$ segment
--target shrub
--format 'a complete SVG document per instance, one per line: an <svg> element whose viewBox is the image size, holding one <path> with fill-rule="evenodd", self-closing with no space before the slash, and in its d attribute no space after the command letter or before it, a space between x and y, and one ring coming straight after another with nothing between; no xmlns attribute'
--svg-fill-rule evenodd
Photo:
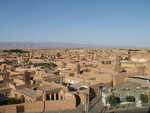
<svg viewBox="0 0 150 113"><path fill-rule="evenodd" d="M14 98L10 98L7 104L8 105L20 103L18 102L20 101Z"/></svg>
<svg viewBox="0 0 150 113"><path fill-rule="evenodd" d="M129 58L127 57L123 60L129 60Z"/></svg>
<svg viewBox="0 0 150 113"><path fill-rule="evenodd" d="M52 68L56 68L58 66L54 63L50 63L50 65Z"/></svg>
<svg viewBox="0 0 150 113"><path fill-rule="evenodd" d="M67 83L63 82L62 85L67 86Z"/></svg>
<svg viewBox="0 0 150 113"><path fill-rule="evenodd" d="M112 106L120 102L120 98L113 95L110 95L107 99L110 105Z"/></svg>
<svg viewBox="0 0 150 113"><path fill-rule="evenodd" d="M12 49L10 50L5 50L2 52L6 52L11 53L9 52L16 53L29 53L29 51L22 50L20 49Z"/></svg>
<svg viewBox="0 0 150 113"><path fill-rule="evenodd" d="M80 87L79 90L83 90L88 89L84 87Z"/></svg>
<svg viewBox="0 0 150 113"><path fill-rule="evenodd" d="M126 99L126 101L131 102L135 102L135 97L131 96L127 96Z"/></svg>
<svg viewBox="0 0 150 113"><path fill-rule="evenodd" d="M31 61L29 61L28 65L33 65L33 62Z"/></svg>
<svg viewBox="0 0 150 113"><path fill-rule="evenodd" d="M144 94L142 94L141 93L140 98L143 103L147 103L148 101L148 95Z"/></svg>

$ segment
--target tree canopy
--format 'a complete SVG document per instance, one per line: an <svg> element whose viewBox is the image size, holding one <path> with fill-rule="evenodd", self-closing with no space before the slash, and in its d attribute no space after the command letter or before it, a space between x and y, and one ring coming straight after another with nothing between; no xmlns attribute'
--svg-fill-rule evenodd
<svg viewBox="0 0 150 113"><path fill-rule="evenodd" d="M131 96L127 96L126 99L126 101L131 102L135 102L135 97Z"/></svg>
<svg viewBox="0 0 150 113"><path fill-rule="evenodd" d="M107 99L110 105L112 106L120 102L120 101L119 97L113 96L115 95L110 95Z"/></svg>
<svg viewBox="0 0 150 113"><path fill-rule="evenodd" d="M3 50L3 52L4 52L13 53L11 52L18 53L29 53L29 51L27 51L19 49L12 49L10 50Z"/></svg>
<svg viewBox="0 0 150 113"><path fill-rule="evenodd" d="M141 93L140 98L143 103L147 103L148 101L148 95L144 94L142 94Z"/></svg>

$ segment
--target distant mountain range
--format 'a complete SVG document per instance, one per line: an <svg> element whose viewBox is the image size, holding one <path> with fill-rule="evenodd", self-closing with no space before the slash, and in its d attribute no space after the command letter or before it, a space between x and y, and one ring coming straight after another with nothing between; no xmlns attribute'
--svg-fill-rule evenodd
<svg viewBox="0 0 150 113"><path fill-rule="evenodd" d="M117 46L104 46L100 45L84 44L80 44L68 43L52 42L0 42L0 49L30 49L45 48L135 48L137 47L133 47Z"/></svg>
<svg viewBox="0 0 150 113"><path fill-rule="evenodd" d="M99 47L101 46L86 44L80 44L68 43L52 42L0 42L0 49L28 49L32 48L30 49L37 48L92 48Z"/></svg>

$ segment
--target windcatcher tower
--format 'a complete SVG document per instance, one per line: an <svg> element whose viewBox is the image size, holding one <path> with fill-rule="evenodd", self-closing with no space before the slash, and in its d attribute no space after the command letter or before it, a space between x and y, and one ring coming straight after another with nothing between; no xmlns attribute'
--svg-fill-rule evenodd
<svg viewBox="0 0 150 113"><path fill-rule="evenodd" d="M121 73L121 56L116 56L115 69L116 72Z"/></svg>
<svg viewBox="0 0 150 113"><path fill-rule="evenodd" d="M23 76L23 80L25 83L26 87L29 87L30 81L30 72L26 71L25 71Z"/></svg>

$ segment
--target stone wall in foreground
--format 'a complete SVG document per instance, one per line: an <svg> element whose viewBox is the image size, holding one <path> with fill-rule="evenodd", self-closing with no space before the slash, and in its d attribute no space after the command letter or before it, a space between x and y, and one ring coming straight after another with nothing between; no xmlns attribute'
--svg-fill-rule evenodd
<svg viewBox="0 0 150 113"><path fill-rule="evenodd" d="M75 109L76 107L76 101L73 99L69 99L71 100L64 100L48 101L40 101L33 103L18 104L12 105L0 106L0 113L17 113L17 111L18 109L21 113L22 111L25 112L37 112L50 111L57 110L61 109L59 110L70 109Z"/></svg>

